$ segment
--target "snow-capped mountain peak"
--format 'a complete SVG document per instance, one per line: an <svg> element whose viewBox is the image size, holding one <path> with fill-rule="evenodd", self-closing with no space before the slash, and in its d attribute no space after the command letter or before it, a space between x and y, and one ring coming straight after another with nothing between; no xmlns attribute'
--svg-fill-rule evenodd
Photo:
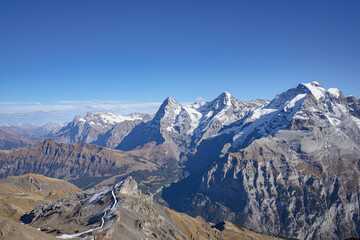
<svg viewBox="0 0 360 240"><path fill-rule="evenodd" d="M203 106L209 108L210 108L216 111L218 110L222 111L221 110L225 108L231 107L233 99L234 100L236 99L229 93L224 91L214 100L213 101L206 105Z"/></svg>
<svg viewBox="0 0 360 240"><path fill-rule="evenodd" d="M180 104L174 99L171 97L167 97L163 102L156 114L155 113L154 121L158 122L165 116L177 115L181 112L182 108Z"/></svg>
<svg viewBox="0 0 360 240"><path fill-rule="evenodd" d="M106 136L102 136L102 142L98 138L99 136L111 130L120 124L124 125L123 126L123 130L127 129L132 126L130 130L134 127L135 122L139 123L148 115L144 114L140 114L120 115L112 113L104 113L100 112L94 113L89 112L76 116L73 121L69 122L67 125L51 133L49 136L61 142L66 143L74 143L80 141L91 143L96 141L100 145L105 145L104 138L107 139L117 131L117 127L113 132L109 132Z"/></svg>
<svg viewBox="0 0 360 240"><path fill-rule="evenodd" d="M218 97L219 100L223 100L224 103L226 103L230 101L233 97L229 92L224 91L224 92L221 93Z"/></svg>

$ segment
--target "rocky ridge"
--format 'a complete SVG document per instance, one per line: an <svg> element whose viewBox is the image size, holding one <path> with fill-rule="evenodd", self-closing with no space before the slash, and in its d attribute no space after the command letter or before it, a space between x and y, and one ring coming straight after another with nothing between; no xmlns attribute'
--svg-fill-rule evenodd
<svg viewBox="0 0 360 240"><path fill-rule="evenodd" d="M156 162L144 158L133 153L129 153L84 143L78 143L69 145L55 142L49 138L43 142L33 146L25 148L8 151L0 151L0 177L20 175L30 173L40 174L60 179L71 180L87 177L97 177L118 175L127 174L139 170L152 170L157 168Z"/></svg>
<svg viewBox="0 0 360 240"><path fill-rule="evenodd" d="M83 189L91 188L96 185L110 184L118 179L131 174L137 181L141 182L140 188L145 191L154 193L163 186L179 179L180 175L182 174L174 156L170 154L170 149L163 145L154 146L153 144L149 144L141 149L137 149L126 152L85 143L65 144L56 142L50 139L48 139L43 142L33 146L19 149L4 151L0 151L0 178L11 176L15 176L30 173L41 174L49 177L63 179L71 182Z"/></svg>

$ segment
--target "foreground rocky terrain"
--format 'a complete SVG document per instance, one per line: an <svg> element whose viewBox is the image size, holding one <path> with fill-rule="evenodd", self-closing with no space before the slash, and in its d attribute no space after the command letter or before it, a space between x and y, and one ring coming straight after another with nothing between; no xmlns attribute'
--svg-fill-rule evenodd
<svg viewBox="0 0 360 240"><path fill-rule="evenodd" d="M106 187L95 189L91 189L57 201L38 206L30 213L22 217L23 222L39 229L44 232L54 235L61 239L97 237L95 239L204 239L223 239L221 232L214 228L212 228L201 217L193 218L185 214L176 212L153 202L152 195L142 195L138 189L136 181L131 178L128 178L111 187Z"/></svg>
<svg viewBox="0 0 360 240"><path fill-rule="evenodd" d="M0 239L5 240L56 240L57 238L48 234L42 232L30 226L26 226L22 224L6 218L0 216Z"/></svg>
<svg viewBox="0 0 360 240"><path fill-rule="evenodd" d="M68 182L39 175L30 174L17 177L10 177L0 180L1 202L6 204L1 205L1 213L17 210L17 214L0 216L0 239L12 240L85 239L181 239L278 239L273 237L262 235L234 225L230 223L219 223L213 228L200 217L193 218L183 213L180 213L154 203L151 194L145 195L141 194L134 179L128 178L110 187L99 187L83 192ZM30 224L24 225L19 223L20 218L23 222Z"/></svg>

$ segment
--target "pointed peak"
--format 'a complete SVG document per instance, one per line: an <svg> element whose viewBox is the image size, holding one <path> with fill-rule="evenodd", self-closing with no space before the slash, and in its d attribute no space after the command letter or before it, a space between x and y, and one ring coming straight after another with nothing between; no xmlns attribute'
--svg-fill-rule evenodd
<svg viewBox="0 0 360 240"><path fill-rule="evenodd" d="M218 97L219 98L226 98L231 99L232 95L228 92L225 91L221 93Z"/></svg>
<svg viewBox="0 0 360 240"><path fill-rule="evenodd" d="M170 110L171 111L175 111L173 112L178 113L179 109L181 109L181 105L174 99L171 97L167 97L169 98L166 98L158 110L153 119L154 121L158 121L160 119Z"/></svg>
<svg viewBox="0 0 360 240"><path fill-rule="evenodd" d="M214 101L216 102L220 102L226 105L232 104L231 103L232 98L233 100L233 96L229 93L225 91L221 93Z"/></svg>
<svg viewBox="0 0 360 240"><path fill-rule="evenodd" d="M163 105L165 104L166 105L170 105L168 104L172 105L174 104L178 105L179 104L175 99L171 97L168 97L164 100Z"/></svg>

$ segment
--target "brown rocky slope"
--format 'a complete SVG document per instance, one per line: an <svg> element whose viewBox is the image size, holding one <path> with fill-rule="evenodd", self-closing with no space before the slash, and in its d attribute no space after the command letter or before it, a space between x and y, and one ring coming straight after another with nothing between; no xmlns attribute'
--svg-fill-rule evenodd
<svg viewBox="0 0 360 240"><path fill-rule="evenodd" d="M43 202L53 201L81 191L81 190L74 185L65 181L46 177L41 175L30 174L14 177L8 177L0 180L0 215L18 221L22 215L36 207L36 203Z"/></svg>

